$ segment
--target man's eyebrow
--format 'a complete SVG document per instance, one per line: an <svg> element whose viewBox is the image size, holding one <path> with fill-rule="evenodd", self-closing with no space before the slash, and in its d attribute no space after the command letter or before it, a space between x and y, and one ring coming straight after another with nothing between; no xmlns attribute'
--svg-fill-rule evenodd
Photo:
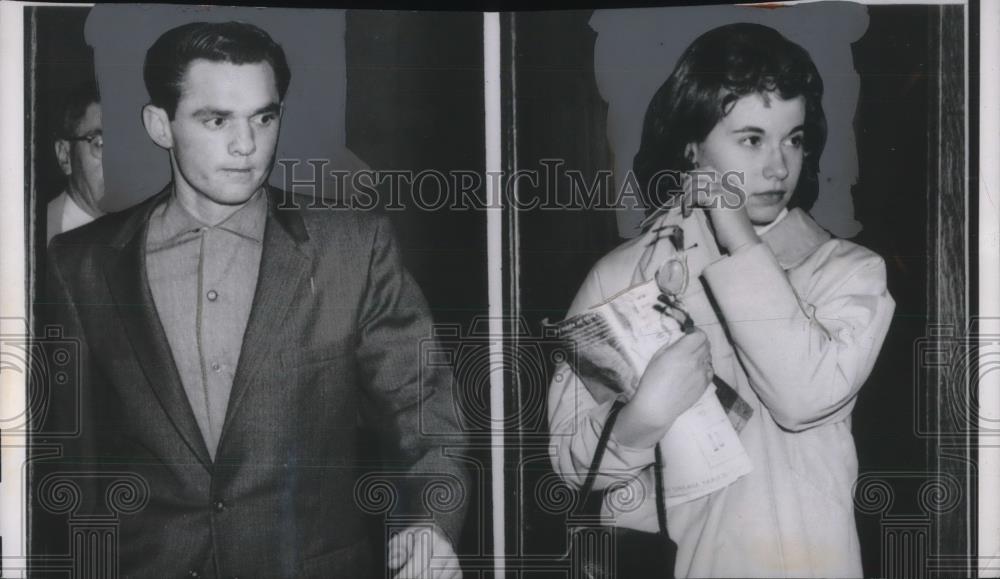
<svg viewBox="0 0 1000 579"><path fill-rule="evenodd" d="M272 102L265 106L254 111L251 116L255 116L261 114L268 113L277 114L280 110L280 104L276 102Z"/></svg>
<svg viewBox="0 0 1000 579"><path fill-rule="evenodd" d="M210 107L204 107L193 112L191 116L198 117L217 117L228 118L233 116L234 112L229 110L217 109ZM277 114L280 110L280 104L276 102L272 102L252 112L250 116L255 116L261 114L268 113Z"/></svg>
<svg viewBox="0 0 1000 579"><path fill-rule="evenodd" d="M203 107L205 108L198 109L192 113L192 116L197 117L204 117L208 116L217 117L230 117L234 114L232 111L210 108L212 107Z"/></svg>

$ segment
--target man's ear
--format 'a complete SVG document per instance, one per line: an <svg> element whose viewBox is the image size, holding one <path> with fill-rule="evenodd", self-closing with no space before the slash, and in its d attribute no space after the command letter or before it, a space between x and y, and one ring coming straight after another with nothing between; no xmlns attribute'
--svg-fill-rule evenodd
<svg viewBox="0 0 1000 579"><path fill-rule="evenodd" d="M173 145L172 132L169 118L165 110L152 104L148 104L143 107L142 112L143 124L150 138L160 147L166 149L171 149Z"/></svg>
<svg viewBox="0 0 1000 579"><path fill-rule="evenodd" d="M71 150L72 143L64 139L57 139L54 144L54 149L58 163L64 175L68 176L72 175Z"/></svg>

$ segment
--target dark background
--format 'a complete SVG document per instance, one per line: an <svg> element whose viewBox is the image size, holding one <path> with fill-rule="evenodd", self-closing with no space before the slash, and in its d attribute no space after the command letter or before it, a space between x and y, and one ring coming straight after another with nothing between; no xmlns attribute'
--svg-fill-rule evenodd
<svg viewBox="0 0 1000 579"><path fill-rule="evenodd" d="M35 51L34 103L31 92L26 91L26 110L35 110L31 117L35 138L33 142L34 154L31 158L35 189L39 205L43 205L61 193L66 182L55 157L53 136L58 127L57 111L64 94L82 81L94 79L94 64L92 51L84 39L84 25L89 8L69 8L41 7L27 12L26 25L26 39L30 41L30 30L36 35ZM39 224L44 225L44 218Z"/></svg>
<svg viewBox="0 0 1000 579"><path fill-rule="evenodd" d="M482 16L474 13L440 13L348 11L346 32L347 66L347 146L374 170L465 170L485 173L483 81ZM469 577L473 569L492 566L492 512L490 502L489 448L481 440L489 435L489 426L478 419L484 411L488 416L489 376L479 371L490 347L487 337L475 331L488 314L486 212L425 211L415 207L410 190L404 189L399 197L406 210L390 212L399 235L404 261L425 293L437 324L455 326L459 335L441 339L442 346L456 353L456 360L471 360L471 364L456 363L455 372L461 388L459 400L464 428L472 435L472 448L462 452L473 473L474 486L467 497L468 513L458 552L469 561L465 571ZM426 198L433 204L433 187L429 185ZM479 199L485 203L485 192L480 188Z"/></svg>

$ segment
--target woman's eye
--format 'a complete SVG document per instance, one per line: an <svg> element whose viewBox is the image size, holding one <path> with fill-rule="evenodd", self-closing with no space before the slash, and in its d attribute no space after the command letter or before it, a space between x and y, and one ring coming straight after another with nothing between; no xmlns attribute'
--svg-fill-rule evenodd
<svg viewBox="0 0 1000 579"><path fill-rule="evenodd" d="M756 135L750 135L745 137L740 141L743 145L751 147L755 147L759 146L761 142L761 138Z"/></svg>
<svg viewBox="0 0 1000 579"><path fill-rule="evenodd" d="M804 140L804 135L799 134L789 137L786 141L787 145L797 149L802 147Z"/></svg>

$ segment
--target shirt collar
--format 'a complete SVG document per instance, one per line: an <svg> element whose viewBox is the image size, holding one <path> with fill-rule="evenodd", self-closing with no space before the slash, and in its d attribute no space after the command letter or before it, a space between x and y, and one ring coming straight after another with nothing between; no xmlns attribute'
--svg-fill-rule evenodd
<svg viewBox="0 0 1000 579"><path fill-rule="evenodd" d="M174 193L170 195L162 208L153 215L154 219L159 215L160 227L155 228L155 238L148 239L152 244L169 243L188 234L197 233L204 229L211 229L227 232L258 243L262 243L266 220L268 203L265 189L261 188L241 207L222 222L213 226L204 224L184 208Z"/></svg>

